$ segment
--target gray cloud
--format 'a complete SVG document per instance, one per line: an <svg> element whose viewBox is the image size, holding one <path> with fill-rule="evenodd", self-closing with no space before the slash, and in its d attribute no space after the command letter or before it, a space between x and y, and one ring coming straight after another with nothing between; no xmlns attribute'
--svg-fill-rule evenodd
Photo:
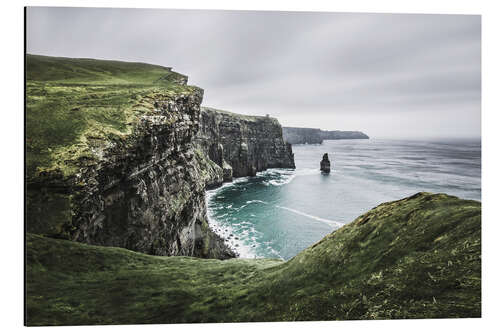
<svg viewBox="0 0 500 333"><path fill-rule="evenodd" d="M32 7L28 9L27 24L27 46L30 53L61 56L139 61L169 66L190 77L189 83L205 88L205 105L248 114L270 114L277 117L284 125L365 131L373 137L432 136L480 136L481 64L481 16L461 15L371 14L192 10L59 8Z"/></svg>

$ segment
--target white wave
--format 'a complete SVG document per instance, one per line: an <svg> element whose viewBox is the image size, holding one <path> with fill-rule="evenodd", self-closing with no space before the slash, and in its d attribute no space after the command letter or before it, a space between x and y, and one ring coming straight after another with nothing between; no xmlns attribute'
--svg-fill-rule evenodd
<svg viewBox="0 0 500 333"><path fill-rule="evenodd" d="M233 185L233 183L225 183L221 185L221 186L214 189L209 190L205 191L206 197L209 200L223 189L225 188Z"/></svg>
<svg viewBox="0 0 500 333"><path fill-rule="evenodd" d="M275 168L271 168L264 171L257 172L256 176L278 175L288 175L293 174L295 173L295 169L287 169Z"/></svg>
<svg viewBox="0 0 500 333"><path fill-rule="evenodd" d="M246 203L239 207L238 207L234 209L238 212L246 207L250 204L257 203L267 204L269 203L259 200L249 200L251 201L247 201ZM232 208L230 207L225 207L228 208ZM253 213L252 215L254 216Z"/></svg>
<svg viewBox="0 0 500 333"><path fill-rule="evenodd" d="M235 208L235 211L238 212L243 209L248 205L245 204L239 207Z"/></svg>
<svg viewBox="0 0 500 333"><path fill-rule="evenodd" d="M273 186L281 186L290 183L295 177L295 175L289 175L291 176L284 177L284 178L266 181L263 182L264 185L268 186L272 185Z"/></svg>
<svg viewBox="0 0 500 333"><path fill-rule="evenodd" d="M246 177L242 177L234 178L231 183L226 183L223 185L229 184L227 185L235 184L248 181L250 178L250 176L244 176Z"/></svg>
<svg viewBox="0 0 500 333"><path fill-rule="evenodd" d="M272 247L270 245L269 247L268 245L267 250L276 256L283 260L285 260L284 257L281 256L279 252Z"/></svg>
<svg viewBox="0 0 500 333"><path fill-rule="evenodd" d="M255 250L259 245L258 238L257 236L261 233L254 229L252 224L247 221L242 221L239 223L228 223L221 217L226 217L227 213L215 219L214 209L209 206L208 203L210 198L207 195L206 199L207 205L207 215L209 226L215 233L224 239L225 244L229 246L234 252L238 254L240 258L262 258L262 256L258 256ZM237 220L233 216L232 220ZM239 227L237 231L235 227ZM238 230L243 228L243 230Z"/></svg>
<svg viewBox="0 0 500 333"><path fill-rule="evenodd" d="M295 169L268 169L268 170L257 173L256 177L263 177L267 178L270 177L276 179L266 180L261 183L267 186L280 186L288 183L292 181L295 176Z"/></svg>
<svg viewBox="0 0 500 333"><path fill-rule="evenodd" d="M279 177L276 179L268 180L263 182L264 185L269 186L281 186L290 183L295 177L302 176L307 176L321 173L319 169L306 168L307 169L296 169L298 170L290 169L270 169L256 174L259 176L271 176Z"/></svg>
<svg viewBox="0 0 500 333"><path fill-rule="evenodd" d="M343 223L331 220L326 219L308 214L291 208L276 205L278 206L275 207L282 209L287 210L296 214L304 216L312 219L318 221L323 222L333 227L339 227L343 226Z"/></svg>
<svg viewBox="0 0 500 333"><path fill-rule="evenodd" d="M218 235L224 239L225 244L229 246L232 250L238 254L240 258L261 258L256 254L255 250L258 244L255 236L250 237L250 235L254 230L253 228L249 230L245 230L242 232L236 232L232 225L228 224L222 223L212 217L210 212L208 212L208 220L210 228Z"/></svg>
<svg viewBox="0 0 500 333"><path fill-rule="evenodd" d="M246 204L259 203L267 204L269 203L264 201L258 200L249 200L251 201L247 201Z"/></svg>

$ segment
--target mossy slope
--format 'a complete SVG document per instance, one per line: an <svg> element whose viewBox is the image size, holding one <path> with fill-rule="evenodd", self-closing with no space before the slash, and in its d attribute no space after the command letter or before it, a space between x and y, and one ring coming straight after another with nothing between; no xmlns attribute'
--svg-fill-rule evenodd
<svg viewBox="0 0 500 333"><path fill-rule="evenodd" d="M440 194L420 193L412 197L378 206L304 251L288 262L266 259L233 259L224 261L179 257L154 257L117 248L92 246L27 234L27 325L60 325L150 323L360 319L480 317L481 310L481 203Z"/></svg>

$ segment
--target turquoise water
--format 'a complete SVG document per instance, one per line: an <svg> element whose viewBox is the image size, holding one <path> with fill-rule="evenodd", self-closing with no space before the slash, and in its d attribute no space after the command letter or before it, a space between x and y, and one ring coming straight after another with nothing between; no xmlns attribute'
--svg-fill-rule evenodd
<svg viewBox="0 0 500 333"><path fill-rule="evenodd" d="M293 145L297 169L272 169L259 173L254 177L243 177L207 193L208 216L211 226L219 234L244 258L273 257L287 260L339 227L381 203L402 198L420 191L442 192L469 199L481 200L481 142L469 140L425 141L385 140L371 139L367 140L344 140L326 141L321 145ZM320 174L319 163L324 153L328 153L332 164L332 172L328 175Z"/></svg>

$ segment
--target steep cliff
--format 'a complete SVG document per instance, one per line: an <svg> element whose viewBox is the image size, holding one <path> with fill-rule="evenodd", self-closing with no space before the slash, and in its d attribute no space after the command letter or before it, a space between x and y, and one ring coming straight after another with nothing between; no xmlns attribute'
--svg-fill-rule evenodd
<svg viewBox="0 0 500 333"><path fill-rule="evenodd" d="M27 236L27 325L133 324L148 323L306 320L343 320L407 318L468 318L481 316L481 203L441 194L420 193L409 198L382 204L334 232L288 261L265 259L233 259L224 261L182 257L156 257L116 248L93 246L32 235Z"/></svg>
<svg viewBox="0 0 500 333"><path fill-rule="evenodd" d="M277 119L270 117L248 116L210 108L204 107L201 112L200 129L196 141L206 155L221 168L223 180L230 181L232 177L253 176L258 172L271 168L295 168L294 160L291 145L284 142L281 126Z"/></svg>
<svg viewBox="0 0 500 333"><path fill-rule="evenodd" d="M359 131L340 131L336 130L332 131L328 131L319 129L309 128L283 127L283 136L285 141L291 144L321 144L325 140L357 139L370 139L367 135Z"/></svg>
<svg viewBox="0 0 500 333"><path fill-rule="evenodd" d="M156 255L184 255L213 258L227 258L236 256L209 227L206 219L205 194L206 181L213 178L210 171L217 166L194 147L194 140L200 125L200 105L204 92L199 88L186 85L187 77L163 67L137 63L44 57L27 55L27 106L26 110L27 174L27 232L99 245L116 246Z"/></svg>
<svg viewBox="0 0 500 333"><path fill-rule="evenodd" d="M340 131L336 130L332 131L325 131L321 130L321 136L323 140L332 140L353 139L369 139L369 137L365 134L359 131Z"/></svg>
<svg viewBox="0 0 500 333"><path fill-rule="evenodd" d="M320 129L307 128L289 127L283 127L283 137L285 141L290 144L321 144L323 140Z"/></svg>

